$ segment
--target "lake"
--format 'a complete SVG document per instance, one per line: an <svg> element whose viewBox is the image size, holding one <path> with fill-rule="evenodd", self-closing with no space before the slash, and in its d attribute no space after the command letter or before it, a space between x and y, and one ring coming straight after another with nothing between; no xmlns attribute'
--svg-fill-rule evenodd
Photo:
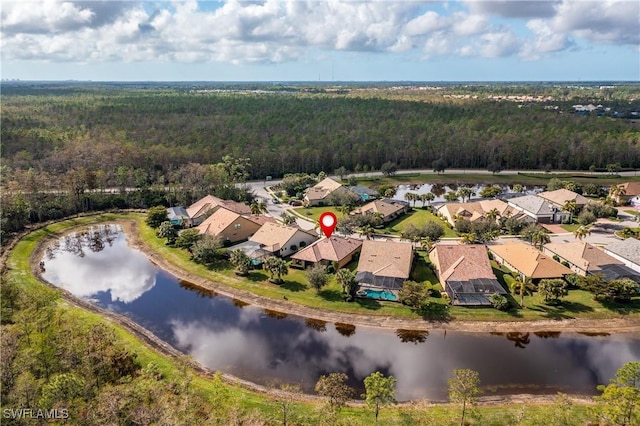
<svg viewBox="0 0 640 426"><path fill-rule="evenodd" d="M345 371L354 387L362 388L362 378L377 370L397 377L397 396L399 400L422 398L446 400L447 380L455 368L469 368L479 371L485 395L520 393L554 393L558 391L590 395L596 393L595 385L607 382L625 362L640 359L640 335L618 334L591 336L574 333L508 333L502 334L447 332L435 330L430 333L405 330L387 330L322 322L265 310L207 291L200 290L188 283L182 282L153 265L144 254L129 247L125 235L118 226L104 224L58 238L46 251L44 279L101 307L128 317L209 368L223 371L260 384L297 383L310 393L320 374Z"/></svg>

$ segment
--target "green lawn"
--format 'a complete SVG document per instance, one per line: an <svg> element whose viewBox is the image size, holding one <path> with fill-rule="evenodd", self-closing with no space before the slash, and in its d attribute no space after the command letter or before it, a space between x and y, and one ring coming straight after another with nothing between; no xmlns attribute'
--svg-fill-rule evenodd
<svg viewBox="0 0 640 426"><path fill-rule="evenodd" d="M296 213L305 218L313 222L317 222L321 214L325 212L333 212L337 217L339 219L343 218L343 214L338 211L337 207L329 206L324 207L308 207L310 208L302 207L298 207L294 209Z"/></svg>
<svg viewBox="0 0 640 426"><path fill-rule="evenodd" d="M418 227L423 225L429 221L434 221L441 224L445 230L444 237L458 237L457 233L449 227L447 223L429 211L421 208L413 209L407 214L387 224L381 232L400 235L409 224L412 224Z"/></svg>
<svg viewBox="0 0 640 426"><path fill-rule="evenodd" d="M561 227L567 231L570 232L574 232L582 225L576 224L562 224Z"/></svg>

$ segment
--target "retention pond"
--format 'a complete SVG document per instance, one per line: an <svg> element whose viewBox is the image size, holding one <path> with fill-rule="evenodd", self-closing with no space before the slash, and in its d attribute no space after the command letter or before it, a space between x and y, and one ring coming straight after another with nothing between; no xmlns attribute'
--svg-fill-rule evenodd
<svg viewBox="0 0 640 426"><path fill-rule="evenodd" d="M446 400L447 381L453 369L467 368L479 371L485 395L528 393L551 394L559 391L587 395L596 394L596 385L606 383L625 362L640 359L640 337L636 334L589 335L574 333L472 333L437 331L385 330L341 324L332 324L262 309L200 289L179 280L153 265L144 254L128 246L125 234L116 225L103 225L69 234L53 242L45 252L43 277L50 282L91 303L130 318L179 350L192 356L203 365L261 384L297 383L310 392L320 375L335 372L347 372L353 385L360 388L363 378L377 370L397 377L398 400L425 398L436 400Z"/></svg>

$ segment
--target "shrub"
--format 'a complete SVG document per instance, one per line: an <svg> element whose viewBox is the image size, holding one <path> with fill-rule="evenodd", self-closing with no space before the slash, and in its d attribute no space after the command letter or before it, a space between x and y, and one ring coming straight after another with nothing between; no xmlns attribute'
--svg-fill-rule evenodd
<svg viewBox="0 0 640 426"><path fill-rule="evenodd" d="M507 298L497 293L495 293L490 296L490 301L493 307L501 311L505 311L509 309L510 305L510 304Z"/></svg>

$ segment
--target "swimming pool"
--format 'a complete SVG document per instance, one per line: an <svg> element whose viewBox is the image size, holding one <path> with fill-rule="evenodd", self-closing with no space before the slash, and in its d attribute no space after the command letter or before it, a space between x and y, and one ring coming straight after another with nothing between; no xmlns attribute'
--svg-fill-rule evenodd
<svg viewBox="0 0 640 426"><path fill-rule="evenodd" d="M364 297L380 300L394 301L398 301L398 297L394 294L388 291L384 290L361 289L363 290L358 291L358 295Z"/></svg>

